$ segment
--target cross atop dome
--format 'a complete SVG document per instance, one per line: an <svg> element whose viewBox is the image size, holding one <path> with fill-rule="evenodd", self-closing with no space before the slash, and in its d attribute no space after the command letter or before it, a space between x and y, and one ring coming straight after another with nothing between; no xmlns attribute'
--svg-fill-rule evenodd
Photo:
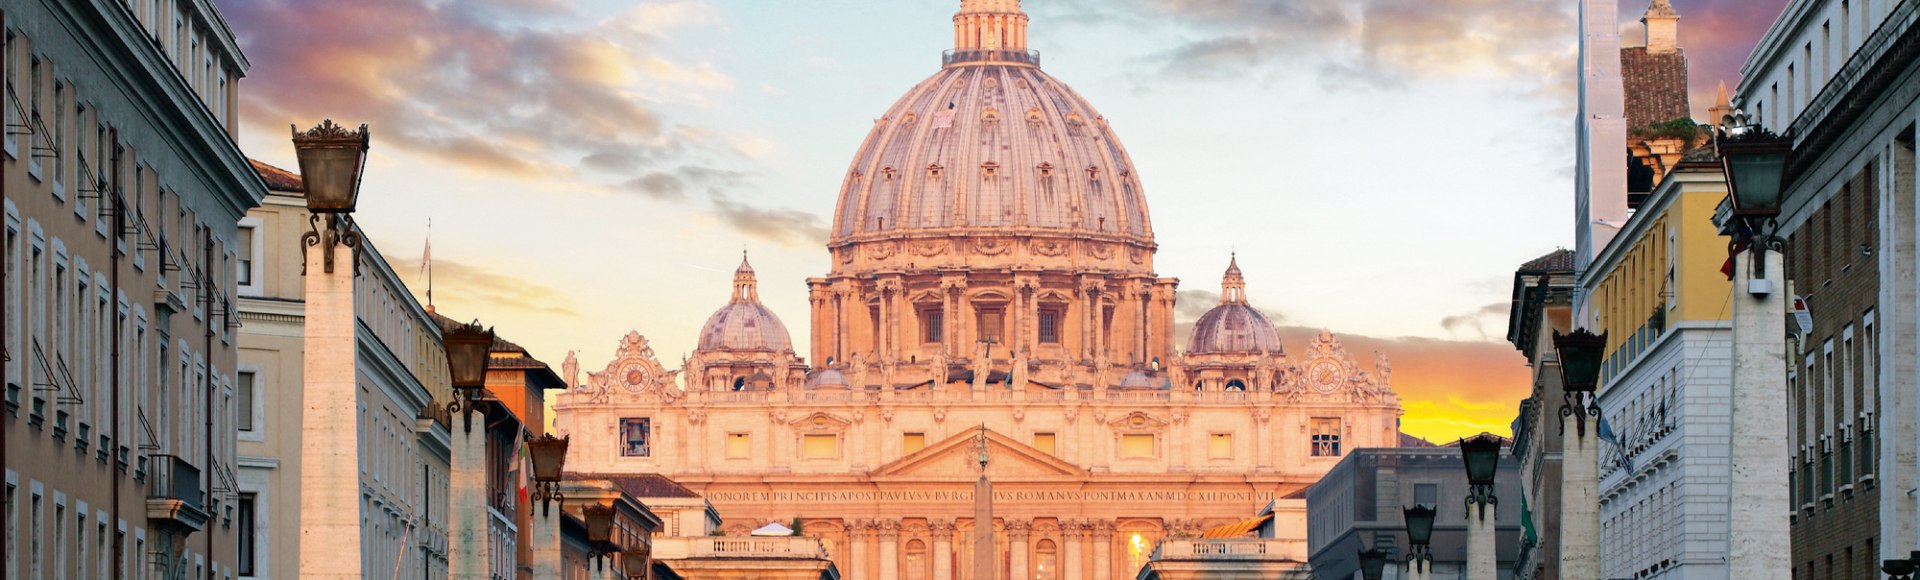
<svg viewBox="0 0 1920 580"><path fill-rule="evenodd" d="M1020 0L962 0L960 11L954 16L955 32L955 52L978 51L994 51L1025 52L1027 48L1027 16L1021 9Z"/></svg>
<svg viewBox="0 0 1920 580"><path fill-rule="evenodd" d="M734 290L731 303L758 303L756 277L753 269L748 262L746 251L743 250L741 263L734 275Z"/></svg>
<svg viewBox="0 0 1920 580"><path fill-rule="evenodd" d="M1230 258L1230 264L1223 277L1221 299L1221 304L1243 304L1247 302L1245 295L1245 283L1243 275L1237 265L1237 253Z"/></svg>

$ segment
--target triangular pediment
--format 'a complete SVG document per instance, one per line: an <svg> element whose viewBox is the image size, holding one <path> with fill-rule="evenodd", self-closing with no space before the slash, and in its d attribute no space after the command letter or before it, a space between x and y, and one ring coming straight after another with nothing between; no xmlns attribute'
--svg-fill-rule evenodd
<svg viewBox="0 0 1920 580"><path fill-rule="evenodd" d="M979 437L981 431L970 429L928 446L921 450L876 468L869 475L875 479L932 479L966 481L978 477ZM1084 469L997 432L986 430L990 476L997 480L1044 479L1086 476Z"/></svg>

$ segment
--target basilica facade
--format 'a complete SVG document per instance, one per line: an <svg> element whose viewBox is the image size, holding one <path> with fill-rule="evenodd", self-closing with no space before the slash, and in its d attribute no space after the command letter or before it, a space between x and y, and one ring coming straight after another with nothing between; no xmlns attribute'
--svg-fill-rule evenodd
<svg viewBox="0 0 1920 580"><path fill-rule="evenodd" d="M845 176L828 246L832 266L825 276L808 279L810 351L802 358L780 317L759 302L756 274L743 258L728 299L701 330L697 349L678 370L662 366L640 332L624 337L613 361L582 379L571 356L563 373L571 388L555 404L557 430L574 438L567 465L581 474L662 474L707 497L736 535L775 522L822 539L845 578L958 580L972 578L974 526L993 525L999 577L1025 580L1132 578L1162 539L1191 537L1246 519L1272 503L1283 538L1271 548L1306 560L1304 506L1294 495L1318 479L1352 448L1398 446L1400 409L1384 354L1363 365L1326 331L1288 353L1271 321L1248 304L1244 278L1232 259L1221 282L1221 299L1179 344L1173 317L1177 280L1154 272L1155 241L1141 178L1106 120L1074 91L1041 70L1038 54L1026 49L1027 19L1016 0L964 0L940 71L913 88L876 122ZM975 522L974 488L983 438L994 488L993 521Z"/></svg>

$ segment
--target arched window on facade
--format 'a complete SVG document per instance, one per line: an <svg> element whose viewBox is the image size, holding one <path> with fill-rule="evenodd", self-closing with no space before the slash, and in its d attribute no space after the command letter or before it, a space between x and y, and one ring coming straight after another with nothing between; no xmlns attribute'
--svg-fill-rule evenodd
<svg viewBox="0 0 1920 580"><path fill-rule="evenodd" d="M926 543L919 539L911 539L906 546L905 580L928 580L931 576L931 561L928 556Z"/></svg>
<svg viewBox="0 0 1920 580"><path fill-rule="evenodd" d="M1050 539L1042 539L1035 545L1033 580L1056 580L1060 578L1058 548L1054 541Z"/></svg>
<svg viewBox="0 0 1920 580"><path fill-rule="evenodd" d="M1225 389L1227 391L1246 391L1246 384L1239 379L1234 379L1227 382Z"/></svg>
<svg viewBox="0 0 1920 580"><path fill-rule="evenodd" d="M736 377L732 385L732 391L744 391L746 387L746 381L745 377Z"/></svg>

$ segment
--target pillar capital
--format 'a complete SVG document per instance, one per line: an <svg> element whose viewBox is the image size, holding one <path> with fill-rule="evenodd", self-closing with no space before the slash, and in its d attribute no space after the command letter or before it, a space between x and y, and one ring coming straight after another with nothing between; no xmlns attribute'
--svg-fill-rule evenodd
<svg viewBox="0 0 1920 580"><path fill-rule="evenodd" d="M879 536L883 539L889 540L898 538L901 530L900 522L896 520L881 520L875 523L875 528Z"/></svg>
<svg viewBox="0 0 1920 580"><path fill-rule="evenodd" d="M928 521L928 528L930 532L936 540L948 538L958 529L954 521L950 519L934 519Z"/></svg>
<svg viewBox="0 0 1920 580"><path fill-rule="evenodd" d="M1018 540L1024 540L1032 533L1032 525L1030 521L1022 520L1009 520L1005 522L1004 527L1009 537Z"/></svg>

